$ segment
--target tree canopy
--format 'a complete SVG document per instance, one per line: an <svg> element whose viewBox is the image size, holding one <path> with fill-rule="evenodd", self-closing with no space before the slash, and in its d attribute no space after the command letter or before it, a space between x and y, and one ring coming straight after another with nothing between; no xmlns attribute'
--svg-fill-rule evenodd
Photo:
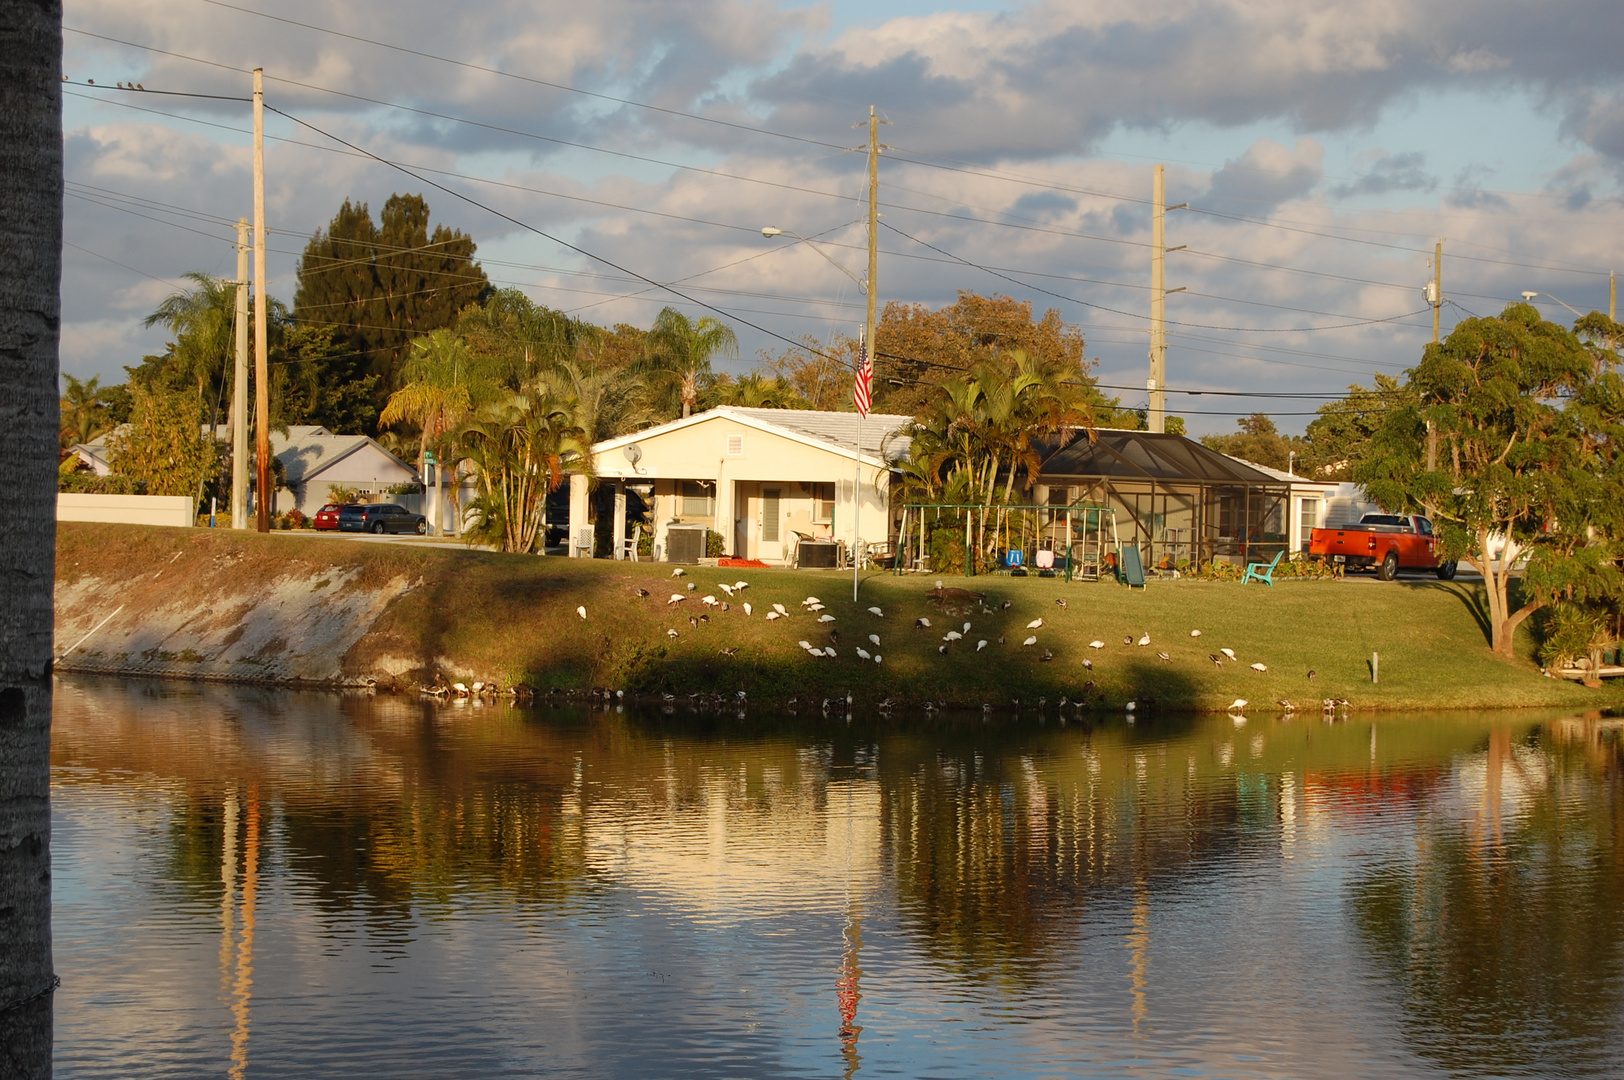
<svg viewBox="0 0 1624 1080"><path fill-rule="evenodd" d="M379 221L374 223L367 204L346 201L327 227L310 239L299 264L293 315L302 324L336 327L335 338L366 354L370 373L377 376L384 393L398 388L397 377L413 338L454 324L461 309L486 297L491 287L475 257L474 240L441 224L430 230L430 208L422 196L394 194L385 202Z"/></svg>
<svg viewBox="0 0 1624 1080"><path fill-rule="evenodd" d="M1617 353L1543 319L1530 304L1512 304L1500 316L1465 320L1441 343L1427 346L1421 363L1408 373L1411 398L1389 409L1353 474L1380 504L1392 510L1424 513L1433 519L1445 556L1467 560L1486 580L1492 648L1510 657L1518 624L1552 602L1601 602L1617 595L1624 528L1624 385L1617 374ZM1509 585L1517 562L1527 559L1522 593L1514 602Z"/></svg>

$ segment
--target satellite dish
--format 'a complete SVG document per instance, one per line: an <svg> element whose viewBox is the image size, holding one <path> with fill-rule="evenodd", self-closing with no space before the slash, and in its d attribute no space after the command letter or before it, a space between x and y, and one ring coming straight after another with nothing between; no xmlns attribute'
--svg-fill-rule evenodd
<svg viewBox="0 0 1624 1080"><path fill-rule="evenodd" d="M624 456L635 470L642 456L642 451L640 445L635 442L626 446L623 450Z"/></svg>

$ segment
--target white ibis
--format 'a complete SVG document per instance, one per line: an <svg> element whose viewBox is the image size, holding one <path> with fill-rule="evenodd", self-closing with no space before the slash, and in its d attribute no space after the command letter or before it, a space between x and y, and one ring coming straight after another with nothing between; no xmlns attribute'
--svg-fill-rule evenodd
<svg viewBox="0 0 1624 1080"><path fill-rule="evenodd" d="M1030 635L1022 642L1023 646L1031 646L1036 644L1038 638L1034 635Z"/></svg>
<svg viewBox="0 0 1624 1080"><path fill-rule="evenodd" d="M1156 654L1161 660L1170 662L1172 658L1171 658L1170 654L1164 651L1160 651Z"/></svg>
<svg viewBox="0 0 1624 1080"><path fill-rule="evenodd" d="M1030 630L1042 628L1045 624L1043 619L1040 617L1027 623L1025 628Z"/></svg>
<svg viewBox="0 0 1624 1080"><path fill-rule="evenodd" d="M801 602L803 606L810 606L822 603L820 599L814 596L809 596Z"/></svg>
<svg viewBox="0 0 1624 1080"><path fill-rule="evenodd" d="M859 658L865 660L865 661L871 659L871 653L860 647L856 647L856 652Z"/></svg>
<svg viewBox="0 0 1624 1080"><path fill-rule="evenodd" d="M668 605L672 605L686 601L686 596L679 593L672 593L668 601Z"/></svg>
<svg viewBox="0 0 1624 1080"><path fill-rule="evenodd" d="M915 629L927 629L931 628L931 623L928 617L919 617L915 623Z"/></svg>
<svg viewBox="0 0 1624 1080"><path fill-rule="evenodd" d="M981 639L977 641L976 651L979 652L987 647L988 643L987 639Z"/></svg>
<svg viewBox="0 0 1624 1080"><path fill-rule="evenodd" d="M959 631L953 630L955 631L950 631L941 639L945 642L954 642L962 639L963 635Z"/></svg>
<svg viewBox="0 0 1624 1080"><path fill-rule="evenodd" d="M883 618L883 612L881 608L877 606L872 606L867 608L867 612L879 618Z"/></svg>
<svg viewBox="0 0 1624 1080"><path fill-rule="evenodd" d="M749 587L747 582L741 581L735 582L733 587L737 590L743 590Z"/></svg>
<svg viewBox="0 0 1624 1080"><path fill-rule="evenodd" d="M817 621L820 623L830 623L836 621L835 617L825 613L820 615Z"/></svg>
<svg viewBox="0 0 1624 1080"><path fill-rule="evenodd" d="M1105 647L1105 642L1102 640L1096 639L1088 643L1088 647L1098 650Z"/></svg>
<svg viewBox="0 0 1624 1080"><path fill-rule="evenodd" d="M766 619L768 621L772 621L783 617L780 612L775 611L767 612Z"/></svg>
<svg viewBox="0 0 1624 1080"><path fill-rule="evenodd" d="M678 631L674 629L668 629L667 633L669 638L673 639L677 639L679 635Z"/></svg>
<svg viewBox="0 0 1624 1080"><path fill-rule="evenodd" d="M1219 652L1230 660L1234 662L1237 658L1233 650L1226 647L1219 650Z"/></svg>
<svg viewBox="0 0 1624 1080"><path fill-rule="evenodd" d="M684 576L685 570L680 567L672 569L672 578Z"/></svg>
<svg viewBox="0 0 1624 1080"><path fill-rule="evenodd" d="M1202 631L1198 629L1194 629L1190 631L1190 637L1194 638L1198 638L1202 636Z"/></svg>
<svg viewBox="0 0 1624 1080"><path fill-rule="evenodd" d="M583 606L577 606L576 612L583 621L587 619L587 609Z"/></svg>
<svg viewBox="0 0 1624 1080"><path fill-rule="evenodd" d="M753 616L753 605L749 602L743 602L743 610L747 616Z"/></svg>
<svg viewBox="0 0 1624 1080"><path fill-rule="evenodd" d="M1260 662L1258 663L1254 663L1250 665L1251 669L1260 673L1266 672L1268 669L1266 665Z"/></svg>
<svg viewBox="0 0 1624 1080"><path fill-rule="evenodd" d="M702 598L702 602L708 607L716 607L719 603L718 599L713 595L708 594Z"/></svg>
<svg viewBox="0 0 1624 1080"><path fill-rule="evenodd" d="M718 583L718 588L727 595L731 597L734 592L733 587L726 583Z"/></svg>
<svg viewBox="0 0 1624 1080"><path fill-rule="evenodd" d="M1144 647L1149 646L1151 642L1151 636L1147 631L1138 639L1137 644L1140 647Z"/></svg>
<svg viewBox="0 0 1624 1080"><path fill-rule="evenodd" d="M877 647L879 647L881 643L879 636L875 634L868 635L868 640Z"/></svg>
<svg viewBox="0 0 1624 1080"><path fill-rule="evenodd" d="M809 641L801 640L797 643L803 650L810 651L814 648Z"/></svg>
<svg viewBox="0 0 1624 1080"><path fill-rule="evenodd" d="M1229 712L1236 712L1245 708L1249 703L1248 699L1236 698L1228 707Z"/></svg>
<svg viewBox="0 0 1624 1080"><path fill-rule="evenodd" d="M788 613L786 608L780 603L775 602L771 605L776 613L781 616L787 616Z"/></svg>

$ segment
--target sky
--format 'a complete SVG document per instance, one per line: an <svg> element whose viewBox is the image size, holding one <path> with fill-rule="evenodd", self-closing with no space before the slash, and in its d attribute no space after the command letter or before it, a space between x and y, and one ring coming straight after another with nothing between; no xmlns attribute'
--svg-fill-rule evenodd
<svg viewBox="0 0 1624 1080"><path fill-rule="evenodd" d="M1237 416L1266 410L1284 431L1300 431L1323 400L1416 364L1433 328L1423 289L1442 241L1443 333L1461 319L1496 313L1530 290L1548 319L1606 308L1624 222L1624 7L1614 0L1333 3L1329 0L1110 0L1020 3L839 0L807 5L739 0L489 0L472 10L419 1L67 0L64 17L66 200L62 371L111 383L167 339L142 321L194 271L235 277L235 220L252 216L251 69L265 71L268 282L273 297L292 303L299 252L347 198L379 209L392 192L424 194L435 219L472 235L491 281L593 322L649 325L663 305L724 319L739 333L740 355L717 366L740 373L798 340L854 333L863 316L866 115L881 116L879 300L943 306L963 291L1014 296L1081 328L1101 382L1128 405L1144 404L1148 346L1152 167L1166 165L1167 231L1168 330L1168 406L1195 433L1233 431Z"/></svg>

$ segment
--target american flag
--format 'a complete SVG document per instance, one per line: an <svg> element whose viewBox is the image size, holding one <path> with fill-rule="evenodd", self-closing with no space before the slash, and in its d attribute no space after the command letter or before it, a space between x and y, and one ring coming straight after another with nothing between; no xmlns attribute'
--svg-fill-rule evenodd
<svg viewBox="0 0 1624 1080"><path fill-rule="evenodd" d="M861 418L865 418L869 415L871 404L871 390L873 378L873 366L864 341L860 343L858 364L854 384L854 404Z"/></svg>

